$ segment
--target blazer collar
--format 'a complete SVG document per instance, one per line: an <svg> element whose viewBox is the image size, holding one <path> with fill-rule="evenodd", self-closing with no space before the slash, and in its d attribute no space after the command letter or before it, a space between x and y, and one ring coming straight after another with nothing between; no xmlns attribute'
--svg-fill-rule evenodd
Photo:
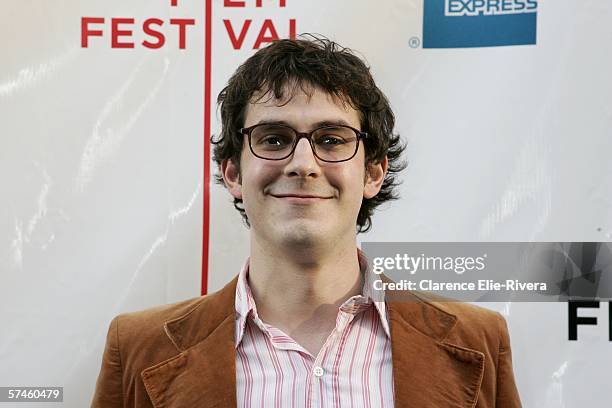
<svg viewBox="0 0 612 408"><path fill-rule="evenodd" d="M415 293L389 291L384 295L387 302L391 333L395 402L396 407L414 406L423 407L455 406L460 407L475 407L484 371L484 356L482 352L450 343L446 339L457 322L457 317ZM234 341L236 316L235 309L237 276L222 289L201 299L194 308L186 314L165 323L165 332L177 349L178 355L144 370L141 375L147 391L154 407L194 406L221 407L236 406L235 345ZM392 282L386 276L382 275L383 281Z"/></svg>

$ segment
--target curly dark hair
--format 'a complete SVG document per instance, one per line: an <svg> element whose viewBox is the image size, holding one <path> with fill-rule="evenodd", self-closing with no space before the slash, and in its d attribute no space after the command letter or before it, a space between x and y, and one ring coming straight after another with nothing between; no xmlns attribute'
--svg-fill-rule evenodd
<svg viewBox="0 0 612 408"><path fill-rule="evenodd" d="M218 166L226 159L232 160L240 170L240 156L243 145L243 135L238 131L243 127L247 105L257 93L262 95L253 102L259 102L263 96L270 93L280 100L289 85L289 101L299 88L309 96L309 88L321 89L359 112L362 130L370 135L364 142L366 168L369 164L381 162L386 155L388 162L388 170L380 191L375 197L363 200L356 223L358 232L367 232L371 227L371 217L375 208L384 202L398 198L397 190L398 182L396 175L407 166L400 158L405 147L398 134L393 134L395 119L387 98L374 82L368 66L350 50L324 37L305 33L297 39L284 39L275 41L258 51L244 62L231 77L227 85L218 95L217 102L221 112L222 130L218 140L211 136L211 142L214 146L213 157ZM234 198L234 207L240 212L248 227L249 223L241 199ZM224 184L222 176L218 174L214 176L218 183Z"/></svg>

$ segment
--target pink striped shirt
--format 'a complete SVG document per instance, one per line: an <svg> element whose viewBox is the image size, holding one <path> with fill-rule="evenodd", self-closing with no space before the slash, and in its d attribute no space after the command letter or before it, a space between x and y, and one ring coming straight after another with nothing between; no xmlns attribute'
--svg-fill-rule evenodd
<svg viewBox="0 0 612 408"><path fill-rule="evenodd" d="M367 261L359 249L358 256L365 283L361 295L353 296L339 307L335 328L328 338L317 356L312 355L284 332L262 321L257 314L257 309L248 284L249 259L247 259L238 279L235 304L237 313L236 327L236 361L237 407L314 407L318 408L357 407L393 407L393 381L390 336L384 293L372 290L372 282L376 277L367 266Z"/></svg>

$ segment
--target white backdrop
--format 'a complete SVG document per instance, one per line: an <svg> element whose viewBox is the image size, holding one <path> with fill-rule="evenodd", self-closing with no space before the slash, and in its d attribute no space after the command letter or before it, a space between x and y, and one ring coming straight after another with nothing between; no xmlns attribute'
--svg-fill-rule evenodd
<svg viewBox="0 0 612 408"><path fill-rule="evenodd" d="M537 44L465 48L423 48L424 0L348 0L299 2L295 0L187 0L79 1L8 0L0 7L0 308L4 322L0 342L0 386L64 386L64 407L88 406L99 368L108 323L114 315L199 295L203 268L208 291L217 290L237 273L248 250L248 234L224 189L209 182L205 135L219 133L220 123L214 100L237 65L254 52L254 45L273 36L288 37L292 31L321 33L357 51L367 60L380 87L389 97L397 118L397 130L408 143L400 200L385 206L375 217L373 230L359 239L369 241L612 241L612 81L608 75L612 70L612 3L601 1L540 0L537 4ZM608 338L608 306L579 311L580 316L597 316L599 325L578 327L578 341L569 341L567 303L489 303L483 305L503 312L509 322L518 387L525 407L585 407L610 405L612 342ZM88 24L87 47L82 43L83 17L105 18ZM182 36L176 19L194 19L193 26L185 23ZM210 75L210 99L205 103L205 76ZM147 34L142 24L164 36ZM209 109L212 121L205 123L205 110ZM493 35L483 29L482 38Z"/></svg>

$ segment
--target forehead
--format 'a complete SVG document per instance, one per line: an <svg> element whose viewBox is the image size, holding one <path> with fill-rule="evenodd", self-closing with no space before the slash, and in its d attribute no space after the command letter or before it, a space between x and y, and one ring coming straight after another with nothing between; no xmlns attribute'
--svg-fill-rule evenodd
<svg viewBox="0 0 612 408"><path fill-rule="evenodd" d="M248 127L263 122L272 122L276 121L288 123L298 130L302 128L306 130L320 123L342 123L356 128L360 128L360 113L342 98L331 94L317 87L312 86L308 87L298 86L290 88L286 85L280 98L276 98L272 91L255 93L246 108L244 126Z"/></svg>

